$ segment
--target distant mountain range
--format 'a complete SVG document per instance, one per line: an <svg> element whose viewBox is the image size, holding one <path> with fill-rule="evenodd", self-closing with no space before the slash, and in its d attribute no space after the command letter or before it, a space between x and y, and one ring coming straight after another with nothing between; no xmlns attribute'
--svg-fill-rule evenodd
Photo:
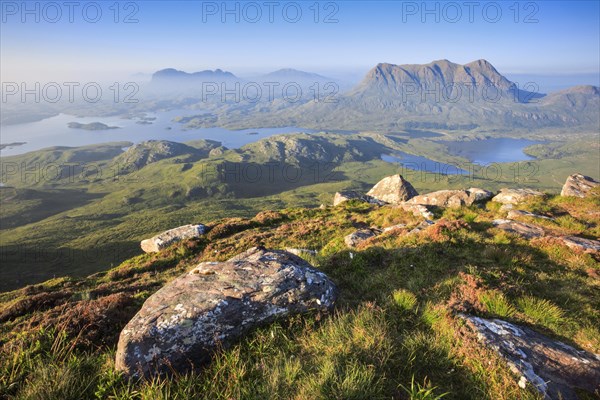
<svg viewBox="0 0 600 400"><path fill-rule="evenodd" d="M213 110L219 125L233 128L277 126L299 126L322 129L462 129L526 129L549 128L598 129L600 125L600 99L599 88L595 86L579 86L548 94L529 91L506 78L487 60L478 60L462 65L446 60L440 60L425 64L396 65L387 63L379 63L369 71L362 81L348 91L333 90L325 84L334 80L318 74L291 69L281 69L249 80L245 80L221 69L191 73L170 69L155 72L150 85L159 95L171 93L184 94L189 105L191 97L201 98L202 82L226 83L229 90L233 83L296 82L302 87L303 97L298 101L290 103L276 90L276 100L269 100L264 95L260 102L237 102L224 105L219 95L211 98ZM319 101L315 101L314 83L319 83Z"/></svg>
<svg viewBox="0 0 600 400"><path fill-rule="evenodd" d="M441 60L422 65L396 65L384 63L377 65L368 72L363 80L351 90L326 101L319 102L309 101L296 107L288 107L267 118L273 121L280 121L284 124L334 129L404 129L411 128L434 129L473 129L478 127L507 129L522 128L567 127L599 130L600 122L600 101L599 88L594 86L579 86L546 95L525 90L503 76L487 60L479 60L463 65ZM258 119L266 117L257 114ZM252 112L247 117L253 118Z"/></svg>

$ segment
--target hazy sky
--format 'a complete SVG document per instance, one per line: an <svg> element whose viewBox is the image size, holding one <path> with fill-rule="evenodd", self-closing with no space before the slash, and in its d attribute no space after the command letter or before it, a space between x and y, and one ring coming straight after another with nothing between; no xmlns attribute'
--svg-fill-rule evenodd
<svg viewBox="0 0 600 400"><path fill-rule="evenodd" d="M291 67L323 73L364 71L380 62L401 63L426 63L440 58L463 63L484 57L504 73L528 73L551 74L598 73L600 69L600 9L598 1L475 2L427 2L425 11L422 2L293 1L226 2L229 13L224 13L223 2L180 1L96 2L77 1L35 2L15 2L2 0L2 17L0 43L2 81L103 79L137 72L148 73L168 67L191 71L220 68L242 75L285 67ZM123 23L129 14L131 23ZM303 15L297 16L298 5ZM98 4L102 14L97 14Z"/></svg>

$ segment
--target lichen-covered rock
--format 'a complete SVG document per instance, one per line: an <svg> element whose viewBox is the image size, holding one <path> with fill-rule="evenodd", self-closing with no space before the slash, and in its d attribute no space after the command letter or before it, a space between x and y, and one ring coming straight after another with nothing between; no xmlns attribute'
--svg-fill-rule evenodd
<svg viewBox="0 0 600 400"><path fill-rule="evenodd" d="M576 250L588 253L596 253L600 252L600 241L596 240L587 239L575 236L564 236L560 238L565 245L575 250Z"/></svg>
<svg viewBox="0 0 600 400"><path fill-rule="evenodd" d="M208 361L212 353L218 348L228 346L257 326L270 322L279 317L311 311L327 311L333 306L337 293L336 287L327 276L299 257L281 250L268 250L259 247L251 249L225 262L205 262L171 282L147 299L142 308L121 332L116 357L116 368L130 377L148 377L167 374L173 371L183 372Z"/></svg>
<svg viewBox="0 0 600 400"><path fill-rule="evenodd" d="M164 232L149 239L143 240L140 245L143 251L147 253L157 252L176 242L200 237L207 232L206 226L201 224L195 225L190 224L172 229Z"/></svg>
<svg viewBox="0 0 600 400"><path fill-rule="evenodd" d="M400 175L396 173L396 175L389 176L381 180L371 188L367 195L389 204L399 204L410 199L418 194L414 187Z"/></svg>
<svg viewBox="0 0 600 400"><path fill-rule="evenodd" d="M499 219L492 221L492 224L498 228L510 233L516 234L522 237L529 239L544 236L545 234L544 230L538 226L526 223L511 220Z"/></svg>
<svg viewBox="0 0 600 400"><path fill-rule="evenodd" d="M477 202L484 201L490 199L492 195L492 193L482 189L472 188L468 190L442 190L416 196L411 199L406 203L411 204L427 205L447 208L458 208L464 206L469 206Z"/></svg>
<svg viewBox="0 0 600 400"><path fill-rule="evenodd" d="M344 202L352 200L357 200L368 203L372 204L383 205L386 203L375 198L356 191L343 191L341 192L336 192L333 202L333 206L336 206Z"/></svg>
<svg viewBox="0 0 600 400"><path fill-rule="evenodd" d="M546 195L544 193L531 189L516 189L502 188L499 194L492 198L492 201L498 202L504 204L517 204L524 201L537 197L543 197Z"/></svg>
<svg viewBox="0 0 600 400"><path fill-rule="evenodd" d="M596 181L590 177L578 173L569 176L566 181L561 191L561 196L567 196L584 197L594 188L600 185L600 182Z"/></svg>
<svg viewBox="0 0 600 400"><path fill-rule="evenodd" d="M497 319L490 320L468 315L461 315L482 342L505 358L513 372L519 376L518 386L525 388L529 383L546 398L551 399L574 400L579 398L575 389L586 391L591 394L600 390L600 355L593 354L583 350L579 350L562 342L553 340L528 328Z"/></svg>
<svg viewBox="0 0 600 400"><path fill-rule="evenodd" d="M348 247L354 247L368 239L377 235L379 233L371 229L360 229L344 237L344 241Z"/></svg>

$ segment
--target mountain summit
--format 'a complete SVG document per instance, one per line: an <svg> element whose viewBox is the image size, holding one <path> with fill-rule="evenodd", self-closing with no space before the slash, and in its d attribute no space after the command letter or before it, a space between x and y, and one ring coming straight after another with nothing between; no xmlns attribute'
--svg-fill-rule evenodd
<svg viewBox="0 0 600 400"><path fill-rule="evenodd" d="M497 97L510 99L517 89L515 84L502 75L487 60L477 60L464 65L457 64L444 59L421 65L417 64L396 65L385 63L380 63L370 70L360 84L352 91L353 95L373 94L384 95L390 95L405 94L407 101L409 95L420 95L417 97L430 98L436 100L442 95L449 99L453 99L472 90L474 94L493 98Z"/></svg>

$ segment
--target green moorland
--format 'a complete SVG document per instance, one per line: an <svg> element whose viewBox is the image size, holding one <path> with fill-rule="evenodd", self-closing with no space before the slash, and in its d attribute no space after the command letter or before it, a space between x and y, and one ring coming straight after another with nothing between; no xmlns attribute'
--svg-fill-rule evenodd
<svg viewBox="0 0 600 400"><path fill-rule="evenodd" d="M599 145L594 136L579 136L574 140L532 146L526 150L538 158L535 162L499 164L484 168L447 153L442 144L408 133L389 134L365 133L350 135L324 133L283 135L255 142L238 149L228 150L215 141L199 140L187 143L157 142L133 147L123 152L132 143L122 142L72 148L58 147L2 158L0 198L0 254L3 266L0 272L0 291L10 290L56 277L71 276L81 277L104 270L140 253L139 241L171 227L194 222L202 223L224 217L250 217L261 210L291 207L315 207L322 203L329 204L335 191L347 189L366 190L384 176L400 172L421 192L451 188L481 187L490 190L521 186L538 188L556 194L568 175L577 171L597 178ZM414 171L380 160L380 155L394 151L416 154L468 169L469 175L443 175Z"/></svg>
<svg viewBox="0 0 600 400"><path fill-rule="evenodd" d="M138 255L115 267L85 278L59 278L0 295L0 397L10 399L333 399L541 399L532 388L521 389L506 363L479 343L455 312L464 312L514 321L596 353L600 352L600 268L596 256L575 251L548 237L526 240L493 227L491 220L505 216L497 203L436 211L439 223L415 234L406 234L420 219L394 206L381 207L350 201L337 207L315 208L292 207L276 211L263 211L250 218L222 218L208 223L210 232L201 239L179 243L158 253ZM340 289L340 297L332 314L295 317L259 328L232 347L219 351L208 365L187 374L141 382L128 382L113 368L118 333L152 293L199 262L224 260L257 244L276 249L295 248L315 249L318 253L306 259L330 276ZM586 199L553 196L524 203L519 208L552 217L556 220L523 220L541 225L554 234L574 234L592 238L600 236L600 189ZM351 252L344 244L343 236L362 226L386 227L402 223L408 226L365 241ZM156 228L173 217L163 217L151 222ZM595 395L580 394L585 399Z"/></svg>

